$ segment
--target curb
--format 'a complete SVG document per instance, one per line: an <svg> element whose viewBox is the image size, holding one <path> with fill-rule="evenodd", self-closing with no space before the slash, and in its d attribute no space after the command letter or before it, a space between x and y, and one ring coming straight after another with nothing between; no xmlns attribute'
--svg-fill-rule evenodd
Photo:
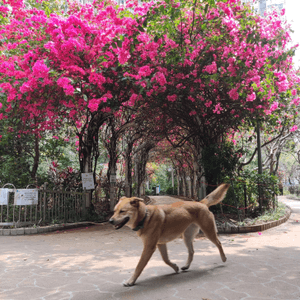
<svg viewBox="0 0 300 300"><path fill-rule="evenodd" d="M266 230L280 225L285 222L289 219L292 212L292 210L289 206L285 205L288 210L286 213L286 215L278 220L272 221L268 223L258 225L248 226L238 226L234 227L218 228L218 234L222 234L245 233L258 232ZM205 236L200 230L199 235L201 236Z"/></svg>
<svg viewBox="0 0 300 300"><path fill-rule="evenodd" d="M0 229L0 236L12 236L23 235L42 234L49 233L49 232L65 230L82 227L86 227L85 226L98 224L99 223L89 222L79 222L81 223L76 223L60 224L48 226L38 227L33 228L31 227L24 228L4 229Z"/></svg>

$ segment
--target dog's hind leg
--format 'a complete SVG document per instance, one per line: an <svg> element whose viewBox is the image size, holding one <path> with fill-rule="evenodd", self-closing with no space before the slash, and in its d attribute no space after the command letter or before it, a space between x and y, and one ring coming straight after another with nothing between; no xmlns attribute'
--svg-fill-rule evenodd
<svg viewBox="0 0 300 300"><path fill-rule="evenodd" d="M188 250L188 258L186 264L180 269L185 270L187 270L190 266L191 263L193 259L194 254L193 241L195 237L199 231L199 226L195 224L191 224L185 231L183 234L183 239L186 246Z"/></svg>
<svg viewBox="0 0 300 300"><path fill-rule="evenodd" d="M178 273L179 269L177 265L171 262L169 259L167 251L167 247L166 244L159 244L157 245L161 255L164 262L172 268L173 268L176 273Z"/></svg>
<svg viewBox="0 0 300 300"><path fill-rule="evenodd" d="M204 221L206 222L201 222L201 227L200 227L203 232L208 239L217 246L218 249L222 260L224 262L226 261L226 257L223 250L222 245L218 238L217 233L217 231L214 217L212 213L210 212L211 216Z"/></svg>

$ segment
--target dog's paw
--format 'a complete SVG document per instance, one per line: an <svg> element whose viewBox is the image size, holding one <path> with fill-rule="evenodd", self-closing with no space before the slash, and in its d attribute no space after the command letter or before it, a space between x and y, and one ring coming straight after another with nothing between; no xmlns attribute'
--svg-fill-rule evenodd
<svg viewBox="0 0 300 300"><path fill-rule="evenodd" d="M135 283L130 280L125 281L124 279L123 284L123 286L128 287L135 285L133 284Z"/></svg>
<svg viewBox="0 0 300 300"><path fill-rule="evenodd" d="M174 264L173 268L176 273L179 273L179 267L175 264Z"/></svg>
<svg viewBox="0 0 300 300"><path fill-rule="evenodd" d="M177 273L179 273L179 269L177 265L175 264L171 264L170 267L172 267L173 270Z"/></svg>
<svg viewBox="0 0 300 300"><path fill-rule="evenodd" d="M190 266L184 266L180 268L182 269L180 270L184 271L190 268L188 267Z"/></svg>

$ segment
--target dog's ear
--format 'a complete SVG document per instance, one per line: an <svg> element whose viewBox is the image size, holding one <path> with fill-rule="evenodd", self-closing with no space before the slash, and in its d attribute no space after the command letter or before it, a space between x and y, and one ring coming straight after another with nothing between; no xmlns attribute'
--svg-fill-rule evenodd
<svg viewBox="0 0 300 300"><path fill-rule="evenodd" d="M124 196L120 198L118 202L115 206L115 210L119 207L122 201L126 199L126 197Z"/></svg>
<svg viewBox="0 0 300 300"><path fill-rule="evenodd" d="M144 202L143 199L139 198L135 198L131 200L130 203L133 207L139 207L140 202Z"/></svg>

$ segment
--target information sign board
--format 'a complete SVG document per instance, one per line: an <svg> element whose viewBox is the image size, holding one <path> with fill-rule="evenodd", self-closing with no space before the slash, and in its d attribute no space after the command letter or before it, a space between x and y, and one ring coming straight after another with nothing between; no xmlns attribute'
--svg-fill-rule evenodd
<svg viewBox="0 0 300 300"><path fill-rule="evenodd" d="M37 205L38 203L38 189L17 189L15 193L14 204L17 205Z"/></svg>
<svg viewBox="0 0 300 300"><path fill-rule="evenodd" d="M8 205L9 197L9 189L3 188L5 189L1 188L3 189L0 189L0 205Z"/></svg>
<svg viewBox="0 0 300 300"><path fill-rule="evenodd" d="M83 173L81 174L82 176L82 183L83 189L89 190L94 189L95 186L94 183L93 173Z"/></svg>
<svg viewBox="0 0 300 300"><path fill-rule="evenodd" d="M110 182L112 183L116 183L116 174L112 174L114 173L110 174Z"/></svg>

